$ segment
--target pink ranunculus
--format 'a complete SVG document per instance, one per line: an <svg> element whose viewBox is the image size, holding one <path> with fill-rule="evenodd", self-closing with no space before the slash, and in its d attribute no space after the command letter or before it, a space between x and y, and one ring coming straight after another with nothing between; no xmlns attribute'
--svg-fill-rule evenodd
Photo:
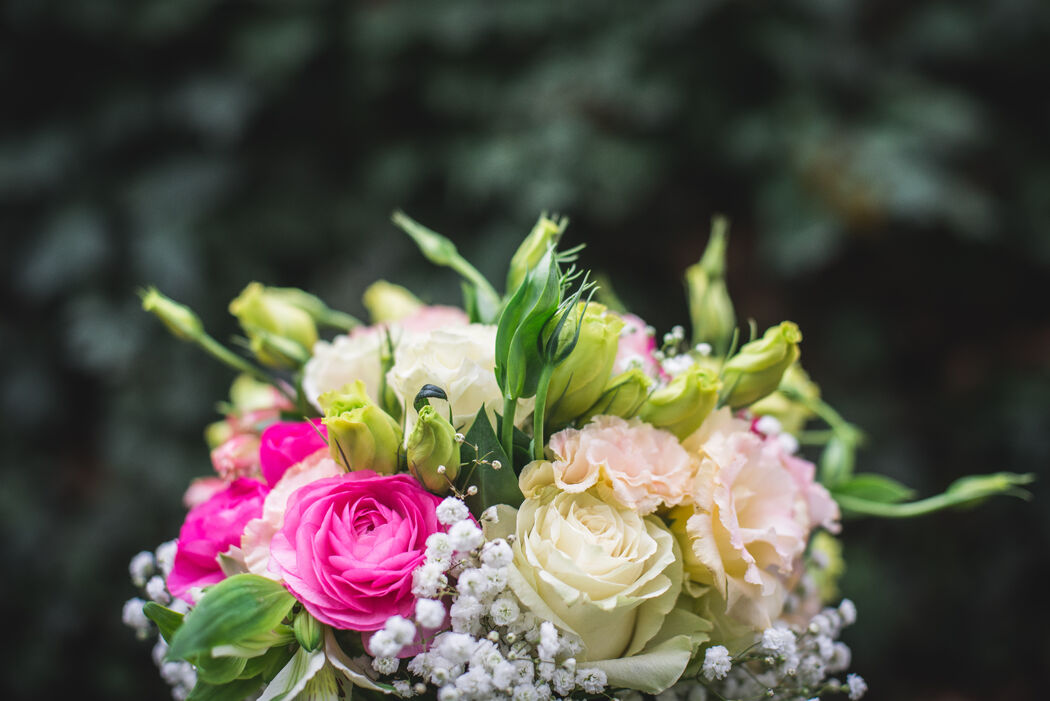
<svg viewBox="0 0 1050 701"><path fill-rule="evenodd" d="M239 546L246 522L260 515L267 489L262 482L241 477L189 512L179 534L173 568L167 579L168 590L175 596L192 603L188 593L191 588L201 587L221 581L224 576L217 559L218 555L225 552L232 546Z"/></svg>
<svg viewBox="0 0 1050 701"><path fill-rule="evenodd" d="M288 468L300 462L305 458L327 446L325 439L327 431L320 418L302 422L278 422L269 426L262 432L259 453L262 474L267 484L272 487L278 482Z"/></svg>
<svg viewBox="0 0 1050 701"><path fill-rule="evenodd" d="M211 458L214 469L222 479L229 482L242 477L256 477L259 473L259 451L260 443L258 435L247 433L235 435L211 451Z"/></svg>
<svg viewBox="0 0 1050 701"><path fill-rule="evenodd" d="M208 500L217 493L227 487L228 483L219 477L209 476L194 479L184 494L183 499L184 506L188 509L192 509Z"/></svg>
<svg viewBox="0 0 1050 701"><path fill-rule="evenodd" d="M659 379L666 375L660 364L654 356L657 346L655 334L643 319L633 314L623 313L619 315L625 323L620 335L617 353L613 368L613 373L617 374L625 371L635 365L652 378Z"/></svg>
<svg viewBox="0 0 1050 701"><path fill-rule="evenodd" d="M412 573L424 560L427 536L444 529L435 516L440 499L424 489L408 474L382 476L362 470L316 481L297 489L289 499L282 526L271 541L271 553L286 586L315 618L336 628L363 631L379 630L391 615L411 616L415 602L412 590Z"/></svg>

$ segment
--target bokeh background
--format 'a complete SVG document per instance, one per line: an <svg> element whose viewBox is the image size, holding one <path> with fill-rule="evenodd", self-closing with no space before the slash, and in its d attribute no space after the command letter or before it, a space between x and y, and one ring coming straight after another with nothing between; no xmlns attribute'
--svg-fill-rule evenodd
<svg viewBox="0 0 1050 701"><path fill-rule="evenodd" d="M219 339L236 332L225 305L248 280L303 286L351 313L362 313L359 294L377 276L408 285L431 301L455 302L458 288L452 273L432 269L387 219L397 206L450 237L492 280L542 209L570 215L569 242L589 242L583 262L614 277L620 297L662 331L687 318L680 274L701 252L712 213L732 217L729 284L740 314L765 326L790 317L804 330L803 359L830 402L870 433L860 469L887 473L932 494L960 475L1008 469L1040 473L1033 502L998 499L978 509L901 522L854 521L847 528L845 592L859 603L861 618L847 636L874 700L1043 699L1050 652L1046 583L1050 568L1050 411L1050 97L1046 91L1050 6L1042 0L702 0L531 2L219 2L215 0L7 0L0 4L0 403L0 563L5 644L0 682L4 698L166 699L145 645L120 624L121 604L134 593L125 571L129 557L175 535L182 518L179 495L190 479L211 469L201 433L233 375L167 334L140 310L134 291L149 282L196 308Z"/></svg>

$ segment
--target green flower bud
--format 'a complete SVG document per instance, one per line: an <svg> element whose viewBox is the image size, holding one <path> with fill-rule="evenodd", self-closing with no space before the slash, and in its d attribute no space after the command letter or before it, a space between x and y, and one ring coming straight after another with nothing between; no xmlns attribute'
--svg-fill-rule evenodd
<svg viewBox="0 0 1050 701"><path fill-rule="evenodd" d="M393 474L398 468L398 453L403 436L400 424L368 398L363 381L359 380L337 391L326 392L320 396L319 402L326 413L323 422L328 429L330 456L337 462L349 470L371 470L381 474Z"/></svg>
<svg viewBox="0 0 1050 701"><path fill-rule="evenodd" d="M728 221L717 216L713 221L711 236L701 260L687 269L685 277L693 332L693 344L706 343L711 345L718 356L727 350L736 327L736 318L725 281L726 254Z"/></svg>
<svg viewBox="0 0 1050 701"><path fill-rule="evenodd" d="M806 404L792 397L800 396L810 400L820 399L820 387L810 379L800 363L796 362L787 369L776 391L752 404L750 408L754 414L762 416L772 416L777 419L786 432L796 435L815 414ZM789 389L790 395L784 391Z"/></svg>
<svg viewBox="0 0 1050 701"><path fill-rule="evenodd" d="M293 622L293 629L295 637L301 647L308 652L312 652L320 648L323 635L323 625L315 618L304 610L296 615Z"/></svg>
<svg viewBox="0 0 1050 701"><path fill-rule="evenodd" d="M383 280L379 280L368 287L364 292L363 301L374 323L393 322L398 321L418 311L423 305L421 301L406 288Z"/></svg>
<svg viewBox="0 0 1050 701"><path fill-rule="evenodd" d="M263 287L260 283L254 282L246 287L237 298L230 303L229 310L238 320L249 339L251 349L261 363L273 367L296 367L301 365L318 339L317 327L313 316L300 306L290 301L287 290Z"/></svg>
<svg viewBox="0 0 1050 701"><path fill-rule="evenodd" d="M227 420L221 420L212 423L206 426L204 434L206 442L209 450L213 450L221 445L233 437L233 428Z"/></svg>
<svg viewBox="0 0 1050 701"><path fill-rule="evenodd" d="M182 340L198 340L203 334L203 325L198 316L188 307L178 303L165 296L154 287L151 287L140 293L143 310L156 315L174 335Z"/></svg>
<svg viewBox="0 0 1050 701"><path fill-rule="evenodd" d="M579 334L576 346L564 361L554 368L548 390L546 404L546 423L551 428L563 426L580 416L594 405L603 392L611 374L617 351L620 333L624 325L622 318L608 311L603 305L596 303L578 303L561 330L562 339L566 342L570 341L579 323ZM582 324L579 316L583 313Z"/></svg>
<svg viewBox="0 0 1050 701"><path fill-rule="evenodd" d="M675 434L680 439L686 438L696 430L715 407L722 384L715 373L697 364L674 378L668 385L654 392L642 406L639 412L639 417L646 422Z"/></svg>
<svg viewBox="0 0 1050 701"><path fill-rule="evenodd" d="M506 286L507 293L511 294L520 286L528 271L536 267L549 248L557 244L568 223L564 218L556 222L542 214L530 233L518 248L511 260L508 272Z"/></svg>
<svg viewBox="0 0 1050 701"><path fill-rule="evenodd" d="M586 423L596 415L610 415L628 418L635 416L651 392L655 382L639 368L633 368L610 379L607 383L601 395L595 403L578 421L579 426Z"/></svg>
<svg viewBox="0 0 1050 701"><path fill-rule="evenodd" d="M458 476L460 464L460 444L456 439L456 429L429 404L419 410L418 418L408 438L406 450L408 468L412 475L430 491L436 494L445 494Z"/></svg>
<svg viewBox="0 0 1050 701"><path fill-rule="evenodd" d="M722 380L729 393L725 402L733 409L747 406L772 393L780 384L785 372L800 356L798 345L803 337L797 325L792 322L786 321L767 330L763 337L744 345L737 354L728 360L723 369Z"/></svg>

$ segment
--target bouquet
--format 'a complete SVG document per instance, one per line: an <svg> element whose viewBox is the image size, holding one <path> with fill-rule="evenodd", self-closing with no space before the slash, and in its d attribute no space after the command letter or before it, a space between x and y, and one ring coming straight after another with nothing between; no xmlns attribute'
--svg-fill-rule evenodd
<svg viewBox="0 0 1050 701"><path fill-rule="evenodd" d="M962 478L940 495L913 502L912 490L884 476L854 472L854 454L864 435L828 405L799 362L801 331L788 320L759 334L753 322L741 330L724 282L726 222L716 218L704 257L685 273L692 326L658 334L575 264L582 250L558 248L566 220L542 216L513 256L502 295L446 239L397 212L394 218L430 260L463 276L464 308L425 305L406 289L379 280L364 293L372 323L365 324L301 290L251 284L228 306L244 331L239 354L208 335L195 313L150 288L142 303L174 332L238 371L220 421L206 429L214 473L194 481L184 495L188 513L176 539L134 557L129 572L144 594L127 602L123 618L144 638L158 635L153 656L175 699L271 701L400 698L533 700L557 698L760 699L861 698L867 685L850 667L850 650L837 637L857 616L854 604L838 596L836 580L843 567L838 538L843 516L909 517L1003 493L1021 495L1029 476L1006 473ZM322 340L319 329L335 329L332 340Z"/></svg>

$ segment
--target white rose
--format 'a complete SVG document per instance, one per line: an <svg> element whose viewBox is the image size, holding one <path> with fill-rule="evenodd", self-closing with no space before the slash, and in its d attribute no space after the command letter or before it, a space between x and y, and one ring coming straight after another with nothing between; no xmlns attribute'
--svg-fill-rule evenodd
<svg viewBox="0 0 1050 701"><path fill-rule="evenodd" d="M406 334L397 347L395 362L387 375L388 384L404 407L406 414L404 436L409 436L418 416L412 403L424 384L431 384L442 388L447 393L452 413L452 424L459 430L467 430L480 408L485 406L491 421L495 412L502 412L503 404L502 395L495 377L495 349L496 327L491 325L472 324ZM520 401L515 417L517 425L523 425L533 403L532 399Z"/></svg>
<svg viewBox="0 0 1050 701"><path fill-rule="evenodd" d="M303 390L310 402L319 409L318 397L328 391L337 390L358 379L363 381L369 397L378 402L382 378L382 364L381 351L387 337L376 326L357 330L350 334L335 337L332 342L320 341L314 345L313 356L305 365L303 377Z"/></svg>

